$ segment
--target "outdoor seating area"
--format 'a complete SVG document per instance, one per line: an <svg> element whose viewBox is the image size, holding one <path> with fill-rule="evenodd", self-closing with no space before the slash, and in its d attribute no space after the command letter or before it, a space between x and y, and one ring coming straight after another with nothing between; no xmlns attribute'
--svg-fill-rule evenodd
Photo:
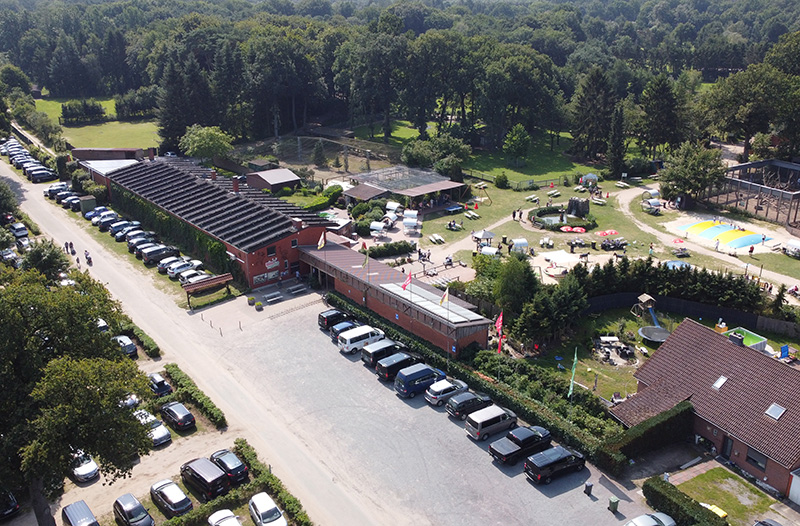
<svg viewBox="0 0 800 526"><path fill-rule="evenodd" d="M547 237L544 237L539 240L539 243L540 247L545 248L551 248L554 246L554 242L551 238Z"/></svg>
<svg viewBox="0 0 800 526"><path fill-rule="evenodd" d="M534 194L525 197L525 201L531 202L534 203L539 204L539 200L540 201L538 196Z"/></svg>
<svg viewBox="0 0 800 526"><path fill-rule="evenodd" d="M291 287L288 290L290 294L295 295L306 291L308 287L304 284L299 284Z"/></svg>
<svg viewBox="0 0 800 526"><path fill-rule="evenodd" d="M444 244L445 240L438 234L433 234L429 236L430 241L435 244Z"/></svg>
<svg viewBox="0 0 800 526"><path fill-rule="evenodd" d="M672 253L677 257L681 258L684 257L690 257L691 255L688 249L681 247L679 248L673 249Z"/></svg>
<svg viewBox="0 0 800 526"><path fill-rule="evenodd" d="M548 192L547 191L547 195L552 198L560 197L560 195L561 195L559 190L552 190Z"/></svg>
<svg viewBox="0 0 800 526"><path fill-rule="evenodd" d="M264 302L268 304L271 304L276 303L283 300L283 295L279 292L276 291L265 295L264 298Z"/></svg>
<svg viewBox="0 0 800 526"><path fill-rule="evenodd" d="M481 216L476 212L472 211L467 211L463 214L469 219L480 219Z"/></svg>
<svg viewBox="0 0 800 526"><path fill-rule="evenodd" d="M592 198L592 202L595 204L602 206L604 206L607 204L607 200L606 199L596 198Z"/></svg>
<svg viewBox="0 0 800 526"><path fill-rule="evenodd" d="M579 192L586 192L587 190L588 189L584 186L582 185L578 185L574 187L574 191Z"/></svg>

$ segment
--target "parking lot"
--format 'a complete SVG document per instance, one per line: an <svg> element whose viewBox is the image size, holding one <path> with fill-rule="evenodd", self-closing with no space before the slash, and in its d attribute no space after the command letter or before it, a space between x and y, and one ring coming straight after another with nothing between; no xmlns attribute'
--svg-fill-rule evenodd
<svg viewBox="0 0 800 526"><path fill-rule="evenodd" d="M343 357L316 324L317 314L325 308L316 294L306 294L256 312L243 298L193 313L181 310L145 273L129 271L130 263L119 261L72 221L64 220L63 211L43 202L39 188L23 183L15 188L27 194L22 206L56 242L70 237L81 251L86 246L96 257L90 273L106 285L138 325L150 334L165 352L164 361L176 361L226 413L232 430L207 434L219 439L218 447L227 447L235 436L244 436L307 508L312 519L321 524L618 524L645 511L639 497L601 476L594 467L557 479L549 486L533 486L523 477L522 464L502 469L491 462L484 443L474 443L465 436L462 423L449 420L443 408L429 408L422 397L404 401L360 364L358 355ZM138 466L132 478L113 485L121 495L131 483L139 496L156 478L140 476ZM152 462L165 453L177 466L188 460L171 446L152 455ZM613 515L606 508L609 496L620 498L620 513ZM64 503L79 499L85 487L66 494ZM581 493L587 479L595 484L592 498ZM175 476L178 470L165 465L159 476Z"/></svg>

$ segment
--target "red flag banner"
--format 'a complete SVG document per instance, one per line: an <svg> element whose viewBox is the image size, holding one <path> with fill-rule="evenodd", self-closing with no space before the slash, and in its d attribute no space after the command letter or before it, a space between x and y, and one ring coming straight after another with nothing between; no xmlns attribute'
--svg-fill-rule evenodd
<svg viewBox="0 0 800 526"><path fill-rule="evenodd" d="M411 284L411 274L409 273L406 278L406 279L403 284L402 287L403 290L406 290L406 287Z"/></svg>
<svg viewBox="0 0 800 526"><path fill-rule="evenodd" d="M497 319L495 323L496 331L497 329L498 334L502 334L503 320L503 313L501 310L501 312Z"/></svg>

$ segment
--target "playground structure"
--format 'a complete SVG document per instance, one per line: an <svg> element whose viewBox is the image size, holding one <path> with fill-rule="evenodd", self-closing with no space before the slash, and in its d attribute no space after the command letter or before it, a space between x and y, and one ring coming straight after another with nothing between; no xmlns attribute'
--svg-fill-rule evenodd
<svg viewBox="0 0 800 526"><path fill-rule="evenodd" d="M648 311L653 321L653 326L648 326L642 327L638 330L638 334L644 339L656 343L663 343L670 334L670 331L660 325L654 311L656 300L648 294L643 294L638 297L638 303L631 308L631 313L638 318L641 318L646 311Z"/></svg>

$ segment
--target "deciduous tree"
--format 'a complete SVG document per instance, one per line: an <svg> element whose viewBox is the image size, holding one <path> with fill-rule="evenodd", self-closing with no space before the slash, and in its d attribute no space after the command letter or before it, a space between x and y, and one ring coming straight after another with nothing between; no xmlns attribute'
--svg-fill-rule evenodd
<svg viewBox="0 0 800 526"><path fill-rule="evenodd" d="M232 150L232 137L224 132L217 126L206 127L195 124L186 129L186 133L181 138L179 142L180 149L188 155L206 160L215 157L226 157Z"/></svg>
<svg viewBox="0 0 800 526"><path fill-rule="evenodd" d="M661 190L665 198L672 199L684 193L696 199L708 188L718 184L724 179L725 169L721 159L721 152L716 149L708 149L685 142L670 155L666 166L661 172Z"/></svg>

